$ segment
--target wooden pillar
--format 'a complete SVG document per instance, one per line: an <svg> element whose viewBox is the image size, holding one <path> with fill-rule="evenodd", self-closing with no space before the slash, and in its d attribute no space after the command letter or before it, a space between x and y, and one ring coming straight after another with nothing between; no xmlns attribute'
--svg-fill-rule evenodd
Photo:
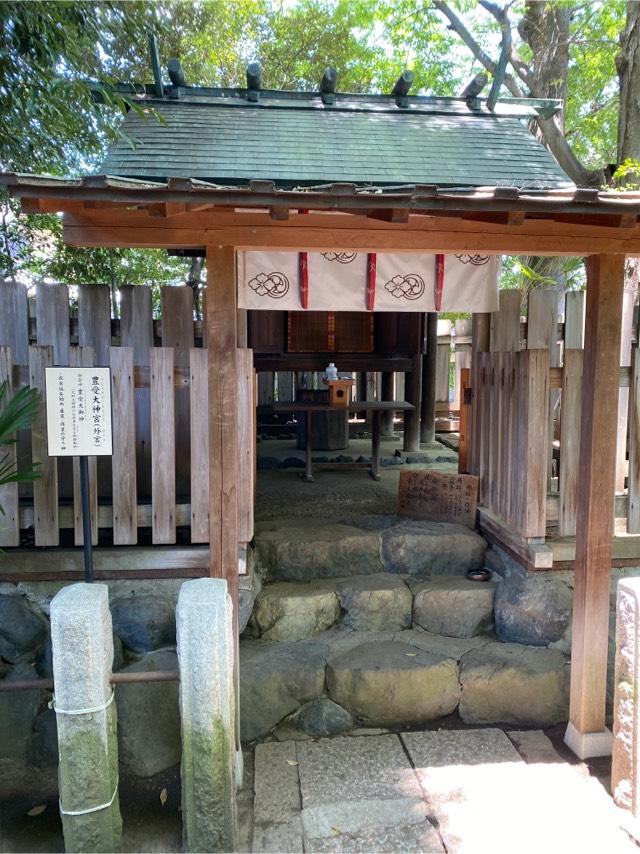
<svg viewBox="0 0 640 854"><path fill-rule="evenodd" d="M237 335L235 250L231 247L208 246L207 251L207 285L206 318L208 349L209 437L210 574L213 577L225 578L234 604L234 623L237 627L238 522L237 499L238 434L237 415Z"/></svg>
<svg viewBox="0 0 640 854"><path fill-rule="evenodd" d="M382 372L381 377L381 401L394 401L394 372ZM392 437L394 434L394 412L383 412L381 418L381 436Z"/></svg>
<svg viewBox="0 0 640 854"><path fill-rule="evenodd" d="M422 389L421 412L420 441L427 444L435 442L436 392L437 329L438 316L436 312L429 312L426 316L426 347L425 354L422 360Z"/></svg>
<svg viewBox="0 0 640 854"><path fill-rule="evenodd" d="M623 255L599 255L588 258L585 342L582 382L582 403L575 571L571 676L570 720L565 737L566 744L581 758L611 754L611 735L605 728L605 711L610 592L611 543L613 532L613 506L614 498L621 318L625 260Z"/></svg>
<svg viewBox="0 0 640 854"><path fill-rule="evenodd" d="M406 375L406 387L405 392L407 401L415 406L414 411L405 411L404 424L404 441L403 448L405 452L418 451L420 447L420 430L422 383L422 356L423 326L422 317L420 315L417 351L413 359L412 371Z"/></svg>

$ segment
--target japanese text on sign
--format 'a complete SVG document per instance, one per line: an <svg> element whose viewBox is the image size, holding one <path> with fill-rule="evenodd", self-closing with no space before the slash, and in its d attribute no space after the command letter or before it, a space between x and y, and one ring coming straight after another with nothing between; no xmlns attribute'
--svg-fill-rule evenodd
<svg viewBox="0 0 640 854"><path fill-rule="evenodd" d="M112 455L111 421L110 368L55 367L46 369L46 400L48 443L49 456L81 456Z"/></svg>
<svg viewBox="0 0 640 854"><path fill-rule="evenodd" d="M398 515L411 518L432 521L458 522L472 528L475 527L478 481L477 477L469 475L461 475L430 471L402 471L400 475L398 507Z"/></svg>

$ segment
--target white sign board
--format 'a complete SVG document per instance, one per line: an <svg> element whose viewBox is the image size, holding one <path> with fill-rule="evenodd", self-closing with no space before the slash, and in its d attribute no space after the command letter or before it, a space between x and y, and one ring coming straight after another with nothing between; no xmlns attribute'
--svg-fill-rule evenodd
<svg viewBox="0 0 640 854"><path fill-rule="evenodd" d="M112 454L111 402L110 387L110 369L93 367L53 367L46 369L46 402L48 441L48 452L50 456L92 456Z"/></svg>

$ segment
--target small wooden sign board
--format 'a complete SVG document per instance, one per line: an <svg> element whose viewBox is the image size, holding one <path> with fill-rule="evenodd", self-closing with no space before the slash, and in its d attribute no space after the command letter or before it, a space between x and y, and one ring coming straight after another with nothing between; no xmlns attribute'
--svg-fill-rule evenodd
<svg viewBox="0 0 640 854"><path fill-rule="evenodd" d="M471 475L451 474L433 471L401 471L399 483L398 510L399 516L428 521L453 522L475 528L478 485L478 477Z"/></svg>

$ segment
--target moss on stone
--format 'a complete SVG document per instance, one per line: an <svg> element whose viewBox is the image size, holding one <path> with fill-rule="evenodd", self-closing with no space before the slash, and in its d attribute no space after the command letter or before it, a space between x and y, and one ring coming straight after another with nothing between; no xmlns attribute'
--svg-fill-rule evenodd
<svg viewBox="0 0 640 854"><path fill-rule="evenodd" d="M182 786L182 807L185 850L192 852L234 851L236 823L236 794L233 735L219 717L211 722L211 728L206 731L185 727L183 720L182 735L183 751L181 768Z"/></svg>

